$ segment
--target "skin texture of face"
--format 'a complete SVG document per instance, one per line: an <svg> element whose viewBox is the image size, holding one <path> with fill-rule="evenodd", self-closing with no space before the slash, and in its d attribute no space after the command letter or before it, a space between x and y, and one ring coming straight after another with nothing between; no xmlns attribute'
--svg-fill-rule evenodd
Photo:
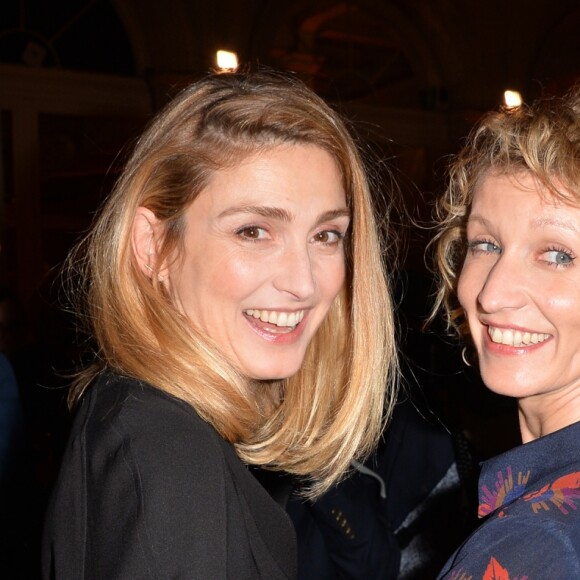
<svg viewBox="0 0 580 580"><path fill-rule="evenodd" d="M261 380L285 378L295 374L301 366L308 345L344 283L345 267L343 240L350 222L341 175L332 157L321 148L305 145L290 145L277 147L246 159L239 165L218 172L185 212L184 252L169 268L169 289L177 305L195 326L210 337L228 360L245 376Z"/></svg>
<svg viewBox="0 0 580 580"><path fill-rule="evenodd" d="M537 184L528 173L505 175L491 173L485 177L475 193L467 228L468 250L459 281L458 296L467 316L472 337L477 351L482 378L491 391L518 398L519 403L520 426L524 443L580 420L580 258L580 208L563 203L548 194L541 195Z"/></svg>

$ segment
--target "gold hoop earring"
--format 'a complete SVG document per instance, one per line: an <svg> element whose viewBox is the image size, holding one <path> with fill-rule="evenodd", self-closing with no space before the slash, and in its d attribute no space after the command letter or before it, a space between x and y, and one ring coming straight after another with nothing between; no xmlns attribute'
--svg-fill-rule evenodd
<svg viewBox="0 0 580 580"><path fill-rule="evenodd" d="M463 361L466 366L470 367L472 366L468 359L467 360L466 350L467 352L467 347L463 347L461 353L461 357Z"/></svg>

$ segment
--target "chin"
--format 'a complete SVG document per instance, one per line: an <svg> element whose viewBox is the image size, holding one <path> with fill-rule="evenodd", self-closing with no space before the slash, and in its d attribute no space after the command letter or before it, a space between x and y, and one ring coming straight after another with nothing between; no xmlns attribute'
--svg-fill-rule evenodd
<svg viewBox="0 0 580 580"><path fill-rule="evenodd" d="M274 373L276 372L268 373L263 373L254 375L253 377L255 380L266 381L275 381L287 379L295 375L298 371L292 372L282 372Z"/></svg>
<svg viewBox="0 0 580 580"><path fill-rule="evenodd" d="M270 381L286 379L294 375L300 371L304 361L304 352L300 349L269 349L253 352L249 356L245 356L246 360L238 360L239 367L244 375L255 380Z"/></svg>
<svg viewBox="0 0 580 580"><path fill-rule="evenodd" d="M498 395L510 397L517 397L518 389L516 384L514 380L498 380L497 378L493 379L482 376L483 381L486 387L492 392Z"/></svg>
<svg viewBox="0 0 580 580"><path fill-rule="evenodd" d="M256 380L267 381L284 380L294 375L301 369L301 365L294 367L285 366L284 368L278 367L274 368L250 369L248 376Z"/></svg>

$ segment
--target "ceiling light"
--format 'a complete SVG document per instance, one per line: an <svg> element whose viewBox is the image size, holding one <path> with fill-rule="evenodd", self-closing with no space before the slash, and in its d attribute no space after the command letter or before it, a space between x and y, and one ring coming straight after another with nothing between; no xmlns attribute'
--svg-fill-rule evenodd
<svg viewBox="0 0 580 580"><path fill-rule="evenodd" d="M233 70L237 69L238 65L238 58L236 53L234 52L223 50L217 50L216 57L217 65L220 70Z"/></svg>
<svg viewBox="0 0 580 580"><path fill-rule="evenodd" d="M504 93L504 105L509 108L513 108L521 106L522 102L522 98L521 94L517 91L511 90L506 90Z"/></svg>

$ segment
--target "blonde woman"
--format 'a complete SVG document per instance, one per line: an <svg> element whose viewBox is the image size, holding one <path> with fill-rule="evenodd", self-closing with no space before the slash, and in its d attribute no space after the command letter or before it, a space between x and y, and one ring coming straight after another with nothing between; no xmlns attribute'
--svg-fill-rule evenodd
<svg viewBox="0 0 580 580"><path fill-rule="evenodd" d="M48 512L43 543L44 579L208 578L294 578L296 569L294 533L289 519L252 476L248 464L293 474L307 482L306 495L315 498L340 478L353 458L364 457L375 443L393 400L396 365L391 302L382 266L381 247L367 180L355 142L336 113L301 83L276 73L216 73L195 83L167 107L141 137L115 189L76 256L84 281L84 304L96 345L96 363L84 372L69 394L77 416Z"/></svg>
<svg viewBox="0 0 580 580"><path fill-rule="evenodd" d="M563 98L544 98L533 105L491 113L483 118L452 165L449 184L439 207L441 231L438 241L438 259L441 283L438 304L444 306L450 326L472 343L483 380L492 391L517 398L522 445L484 463L479 484L481 526L460 547L441 572L440 578L547 578L551 580L580 579L580 257L580 87Z"/></svg>

